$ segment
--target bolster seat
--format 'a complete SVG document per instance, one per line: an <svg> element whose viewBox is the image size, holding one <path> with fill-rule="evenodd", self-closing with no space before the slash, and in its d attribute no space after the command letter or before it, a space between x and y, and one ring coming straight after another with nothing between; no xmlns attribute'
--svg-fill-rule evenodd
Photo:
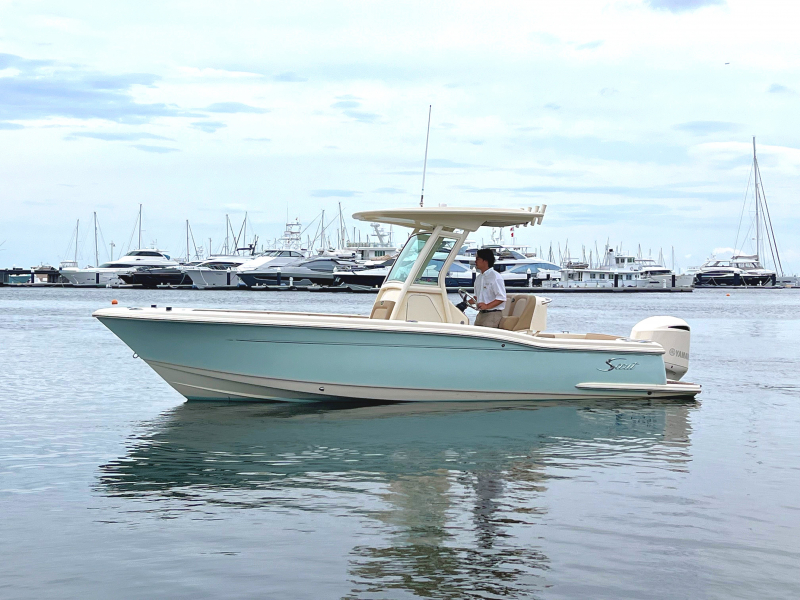
<svg viewBox="0 0 800 600"><path fill-rule="evenodd" d="M506 301L506 305L503 309L499 328L512 331L520 331L530 329L536 305L536 296L532 294L508 294Z"/></svg>

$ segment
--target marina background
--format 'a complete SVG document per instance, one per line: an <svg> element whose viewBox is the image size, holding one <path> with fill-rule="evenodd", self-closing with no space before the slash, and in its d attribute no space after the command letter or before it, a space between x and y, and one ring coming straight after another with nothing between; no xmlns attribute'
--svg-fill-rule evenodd
<svg viewBox="0 0 800 600"><path fill-rule="evenodd" d="M797 196L800 156L796 8L780 2L650 0L639 2L582 2L573 11L558 5L516 3L499 12L492 3L473 3L454 11L449 3L406 3L377 7L369 3L312 3L301 6L245 3L222 13L215 4L168 4L154 8L113 5L99 12L93 2L4 3L0 8L0 172L3 212L0 265L26 267L62 260L76 218L87 222L95 210L106 234L120 248L131 230L139 203L146 204L145 242L179 255L184 220L190 219L198 238L220 239L225 214L248 214L264 240L279 236L287 216L305 222L342 201L347 212L416 203L420 187L428 105L433 104L426 198L429 202L481 206L550 204L546 232L521 231L520 243L547 246L550 241L592 245L594 241L680 250L677 267L697 266L715 250L732 249L750 164L750 136L757 135L765 182L787 273L800 273Z"/></svg>
<svg viewBox="0 0 800 600"><path fill-rule="evenodd" d="M493 594L519 598L791 598L799 596L800 524L796 474L800 466L797 358L800 353L797 295L779 290L697 290L692 294L559 295L548 312L553 331L574 327L626 334L634 322L651 314L679 313L693 326L691 378L704 384L697 402L545 403L347 407L186 403L90 314L116 297L124 305L222 306L245 309L366 312L372 295L120 290L0 288L2 386L0 390L0 518L2 595L18 598L192 597L399 598L482 598Z"/></svg>

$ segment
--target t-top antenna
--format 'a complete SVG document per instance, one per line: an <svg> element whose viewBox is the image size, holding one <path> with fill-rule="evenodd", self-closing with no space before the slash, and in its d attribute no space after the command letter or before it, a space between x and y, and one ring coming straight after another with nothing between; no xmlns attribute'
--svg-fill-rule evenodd
<svg viewBox="0 0 800 600"><path fill-rule="evenodd" d="M423 171L422 186L420 202L420 207L424 207L424 190L426 170L429 136L430 129L431 113L432 105L429 105L429 116L427 129L425 150Z"/></svg>

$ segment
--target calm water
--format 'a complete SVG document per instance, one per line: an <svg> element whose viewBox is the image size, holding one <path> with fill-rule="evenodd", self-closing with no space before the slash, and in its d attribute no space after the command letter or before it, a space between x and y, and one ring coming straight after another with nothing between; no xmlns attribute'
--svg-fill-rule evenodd
<svg viewBox="0 0 800 600"><path fill-rule="evenodd" d="M798 598L800 587L800 290L707 292L673 295L554 295L549 329L627 333L637 320L657 313L685 317L693 327L692 362L687 379L705 386L698 402L467 404L428 404L365 406L187 403L89 314L117 297L122 305L221 306L366 313L372 295L106 290L0 289L0 597L15 598L557 598Z"/></svg>

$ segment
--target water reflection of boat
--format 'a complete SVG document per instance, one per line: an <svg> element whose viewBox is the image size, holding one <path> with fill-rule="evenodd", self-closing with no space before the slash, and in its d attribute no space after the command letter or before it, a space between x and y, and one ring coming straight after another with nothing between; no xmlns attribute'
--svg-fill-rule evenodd
<svg viewBox="0 0 800 600"><path fill-rule="evenodd" d="M695 402L652 401L637 405L614 402L574 404L539 403L442 405L428 404L357 406L342 410L320 405L187 403L141 429L124 456L101 467L98 490L107 495L145 501L141 508L149 513L196 518L220 518L220 511L249 509L278 514L294 511L324 512L338 519L348 516L368 520L374 534L351 548L349 569L355 598L367 588L391 594L391 590L407 590L421 595L463 597L468 585L484 585L500 596L520 597L537 585L536 573L547 568L549 559L526 533L531 525L540 524L547 512L549 482L589 463L592 469L653 466L660 469L684 470L689 459L690 427L688 418Z"/></svg>

